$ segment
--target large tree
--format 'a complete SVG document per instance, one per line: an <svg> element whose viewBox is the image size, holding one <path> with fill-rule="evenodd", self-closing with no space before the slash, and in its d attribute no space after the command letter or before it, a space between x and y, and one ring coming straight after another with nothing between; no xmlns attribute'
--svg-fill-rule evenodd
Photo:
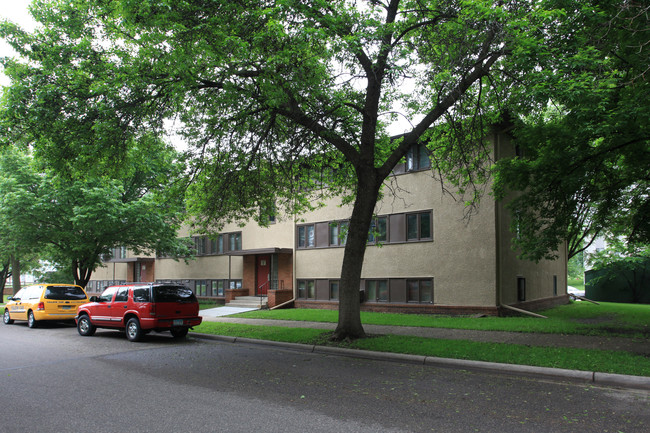
<svg viewBox="0 0 650 433"><path fill-rule="evenodd" d="M190 208L201 223L215 227L227 220L253 217L260 207L283 207L294 213L310 208L316 195L348 193L353 205L342 268L338 326L334 338L365 336L360 318L359 283L371 219L384 181L415 144L429 142L435 169L469 193L482 176L474 174L489 153L483 145L488 126L494 122L517 62L504 62L507 56L519 57L544 40L544 27L558 15L545 9L544 1L511 2L479 0L268 0L180 1L172 0L70 0L37 3L34 14L44 27L31 36L6 23L2 28L5 36L31 64L6 61L5 66L21 71L21 82L10 95L5 123L23 137L39 138L39 151L63 161L66 155L87 156L112 150L102 144L118 135L146 128L160 132L164 119L176 118L192 146L195 177L190 196ZM43 140L44 131L35 132L28 124L36 116L47 120L57 130L78 134L82 140ZM93 129L77 128L79 118L93 121ZM446 126L434 138L430 130L443 122ZM88 102L97 109L82 111Z"/></svg>
<svg viewBox="0 0 650 433"><path fill-rule="evenodd" d="M31 157L8 150L0 153L0 167L6 168L9 159L13 170L0 170L0 205L4 211L0 223L0 232L12 232L12 237L18 245L30 245L33 252L70 270L75 283L85 287L92 273L113 248L126 247L138 252L158 252L172 256L188 256L187 245L176 236L183 214L182 201L164 194L180 172L174 162L175 150L161 144L156 154L145 155L135 145L125 159L121 177L110 178L89 176L83 179L72 179L46 167L35 167Z"/></svg>
<svg viewBox="0 0 650 433"><path fill-rule="evenodd" d="M515 189L524 192L511 201L510 207L515 214L514 224L519 236L515 239L524 257L535 260L553 256L558 246L567 239L570 258L588 246L594 238L612 233L624 237L632 244L647 244L650 240L650 139L650 82L648 78L650 63L649 20L650 6L643 2L616 0L572 2L559 0L550 2L567 6L567 19L554 22L555 28L542 51L555 54L551 56L540 55L535 48L530 51L530 64L538 66L532 73L535 77L519 95L517 111L529 113L516 119L514 134L522 151L522 157L498 162L496 187L499 196L505 196L507 191Z"/></svg>

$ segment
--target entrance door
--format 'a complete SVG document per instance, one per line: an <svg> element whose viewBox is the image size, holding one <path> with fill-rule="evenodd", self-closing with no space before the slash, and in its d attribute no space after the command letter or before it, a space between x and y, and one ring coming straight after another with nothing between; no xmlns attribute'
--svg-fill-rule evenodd
<svg viewBox="0 0 650 433"><path fill-rule="evenodd" d="M271 270L271 255L259 255L256 259L257 288L256 293L258 295L266 295L269 287L270 274Z"/></svg>

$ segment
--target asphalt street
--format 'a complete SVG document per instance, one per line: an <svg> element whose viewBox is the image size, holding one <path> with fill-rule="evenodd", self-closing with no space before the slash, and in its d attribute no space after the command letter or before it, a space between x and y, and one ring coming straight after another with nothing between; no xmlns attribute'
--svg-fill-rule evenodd
<svg viewBox="0 0 650 433"><path fill-rule="evenodd" d="M462 370L297 351L279 347L204 340L192 337L180 342L165 334L150 334L140 343L129 343L120 332L100 330L92 337L80 337L74 327L57 325L33 329L17 322L13 325L0 325L0 431L5 432L251 432L431 432L647 432L650 426L650 392L482 373Z"/></svg>

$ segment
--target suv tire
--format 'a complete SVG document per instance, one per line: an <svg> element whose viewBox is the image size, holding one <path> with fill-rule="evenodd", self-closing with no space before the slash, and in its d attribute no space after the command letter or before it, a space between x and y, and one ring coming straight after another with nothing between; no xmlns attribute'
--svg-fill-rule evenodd
<svg viewBox="0 0 650 433"><path fill-rule="evenodd" d="M132 318L128 320L125 331L126 331L126 337L129 341L136 342L140 340L143 335L143 333L137 318Z"/></svg>
<svg viewBox="0 0 650 433"><path fill-rule="evenodd" d="M78 318L77 323L77 327L78 333L82 336L91 336L95 334L96 328L91 322L88 316L84 314Z"/></svg>

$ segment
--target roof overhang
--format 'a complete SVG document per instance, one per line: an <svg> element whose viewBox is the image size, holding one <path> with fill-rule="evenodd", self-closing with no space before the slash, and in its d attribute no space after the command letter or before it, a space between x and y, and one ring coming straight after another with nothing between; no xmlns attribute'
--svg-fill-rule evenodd
<svg viewBox="0 0 650 433"><path fill-rule="evenodd" d="M245 250L231 251L226 254L234 256L247 256L256 255L279 254L293 254L293 249L289 248L272 247L272 248L253 249Z"/></svg>
<svg viewBox="0 0 650 433"><path fill-rule="evenodd" d="M128 258L114 258L109 260L108 262L111 263L128 263L137 262L144 263L155 262L156 258L146 257L130 257Z"/></svg>

